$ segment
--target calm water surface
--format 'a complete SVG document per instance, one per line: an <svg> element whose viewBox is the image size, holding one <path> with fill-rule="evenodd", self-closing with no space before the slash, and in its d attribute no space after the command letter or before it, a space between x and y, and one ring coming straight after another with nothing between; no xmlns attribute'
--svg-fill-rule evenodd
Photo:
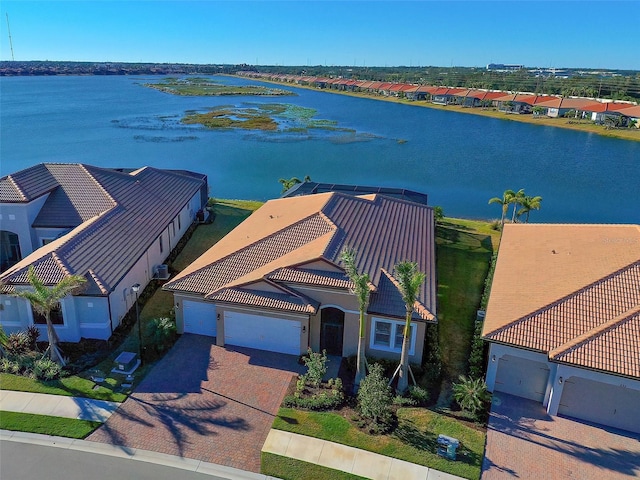
<svg viewBox="0 0 640 480"><path fill-rule="evenodd" d="M139 83L158 80L162 77L4 77L0 79L1 111L0 175L5 175L41 162L80 162L108 167L136 167L183 168L208 174L211 196L265 200L280 195L279 178L310 175L314 181L411 188L429 194L431 205L443 205L446 215L485 218L499 218L499 206L486 204L490 197L501 195L506 188L524 188L527 194L543 196L542 210L531 213L531 221L575 222L640 223L640 142L611 139L591 134L390 103L286 87L299 95L291 97L178 97L142 87ZM276 102L295 104L317 110L316 118L334 121L350 132L314 130L300 134L208 130L195 126L182 126L178 120L189 110L205 111L213 106ZM235 84L258 83L218 76L217 80Z"/></svg>

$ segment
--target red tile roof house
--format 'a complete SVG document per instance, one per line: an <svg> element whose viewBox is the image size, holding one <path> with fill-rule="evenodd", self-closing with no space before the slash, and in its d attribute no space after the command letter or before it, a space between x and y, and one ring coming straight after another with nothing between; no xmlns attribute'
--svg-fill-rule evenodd
<svg viewBox="0 0 640 480"><path fill-rule="evenodd" d="M207 204L207 176L190 172L161 170L147 167L127 172L80 164L40 164L0 179L0 227L2 238L2 259L5 271L0 275L0 321L6 332L20 330L34 324L41 327L41 336L46 339L45 320L32 311L29 301L11 296L14 291L28 288L27 271L32 265L38 277L47 285L53 285L69 274L82 275L87 280L81 292L63 299L53 321L61 341L75 342L83 338L108 339L137 299L131 287L135 284L145 287L154 276L161 276L159 268L195 219L196 213Z"/></svg>
<svg viewBox="0 0 640 480"><path fill-rule="evenodd" d="M375 357L400 358L405 308L393 274L394 266L404 260L415 261L426 276L413 312L410 355L411 362L422 362L426 324L436 322L436 293L434 227L433 209L425 205L375 194L355 196L334 192L329 192L270 200L235 229L162 288L174 293L174 304L179 331L215 336L218 345L234 345L296 355L306 353L308 346L317 351L325 349L329 355L347 356L356 354L359 334L359 307L339 257L346 245L356 249L358 271L370 274L372 291L366 318L367 354Z"/></svg>
<svg viewBox="0 0 640 480"><path fill-rule="evenodd" d="M505 226L500 245L483 331L483 338L490 343L486 381L490 391L499 391L534 400L543 404L550 415L563 415L640 434L640 225L536 225L514 224Z"/></svg>

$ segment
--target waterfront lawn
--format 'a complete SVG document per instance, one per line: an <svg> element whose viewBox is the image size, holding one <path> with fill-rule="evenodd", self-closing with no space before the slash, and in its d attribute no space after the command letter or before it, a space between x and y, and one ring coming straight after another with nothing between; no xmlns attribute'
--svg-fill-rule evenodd
<svg viewBox="0 0 640 480"><path fill-rule="evenodd" d="M493 250L497 249L500 233L491 229L489 222L449 218L445 218L436 226L436 250L438 281L438 318L444 377L445 381L457 380L458 376L467 373L468 360L474 329L477 310L479 306Z"/></svg>
<svg viewBox="0 0 640 480"><path fill-rule="evenodd" d="M365 480L363 477L298 460L269 453L263 452L261 455L261 473L275 478L279 478L285 480L319 480L323 479L340 480Z"/></svg>
<svg viewBox="0 0 640 480"><path fill-rule="evenodd" d="M372 435L361 430L337 412L318 412L304 411L281 407L273 424L273 428L327 440L433 468L437 470L470 479L479 479L485 440L485 433L479 429L469 426L447 416L422 408L398 408L398 425L391 435ZM459 439L461 443L456 461L450 461L437 455L437 438L440 433Z"/></svg>
<svg viewBox="0 0 640 480"><path fill-rule="evenodd" d="M84 439L103 423L100 422L90 421L58 417L31 414L19 412L0 411L0 429L66 437L77 439Z"/></svg>

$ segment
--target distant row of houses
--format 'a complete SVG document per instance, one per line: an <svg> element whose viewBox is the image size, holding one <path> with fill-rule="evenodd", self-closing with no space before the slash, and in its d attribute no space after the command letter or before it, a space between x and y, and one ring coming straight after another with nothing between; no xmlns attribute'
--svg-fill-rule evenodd
<svg viewBox="0 0 640 480"><path fill-rule="evenodd" d="M494 107L507 113L520 114L531 114L552 117L570 116L583 119L589 119L600 124L610 122L619 126L635 126L640 128L640 106L629 102L615 102L583 97L564 97L552 95L542 95L531 93L518 93L481 89L459 88L374 81L264 73L247 71L240 71L238 75L252 78L340 91L357 92L404 98L414 101L427 101L440 105L456 105L464 107Z"/></svg>

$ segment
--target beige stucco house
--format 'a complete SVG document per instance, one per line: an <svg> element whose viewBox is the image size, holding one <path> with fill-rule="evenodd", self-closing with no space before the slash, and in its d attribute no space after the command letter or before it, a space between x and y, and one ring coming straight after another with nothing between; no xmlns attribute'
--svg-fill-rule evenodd
<svg viewBox="0 0 640 480"><path fill-rule="evenodd" d="M163 288L173 292L178 331L214 336L218 345L235 345L297 355L305 353L310 346L315 352L326 348L328 354L346 356L357 353L359 310L356 298L350 291L351 284L342 267L340 256L346 245L357 250L357 269L370 275L372 292L367 315L367 354L377 357L400 357L405 310L393 273L394 265L403 260L415 261L427 276L414 309L411 336L410 360L420 362L423 356L425 325L436 321L436 289L433 209L423 204L374 194L356 196L335 192L329 192L270 200Z"/></svg>
<svg viewBox="0 0 640 480"><path fill-rule="evenodd" d="M550 415L563 415L594 423L640 433L640 225L571 225L515 224L504 226L482 337L491 343L486 381L490 391L499 391L527 398L542 403Z"/></svg>

